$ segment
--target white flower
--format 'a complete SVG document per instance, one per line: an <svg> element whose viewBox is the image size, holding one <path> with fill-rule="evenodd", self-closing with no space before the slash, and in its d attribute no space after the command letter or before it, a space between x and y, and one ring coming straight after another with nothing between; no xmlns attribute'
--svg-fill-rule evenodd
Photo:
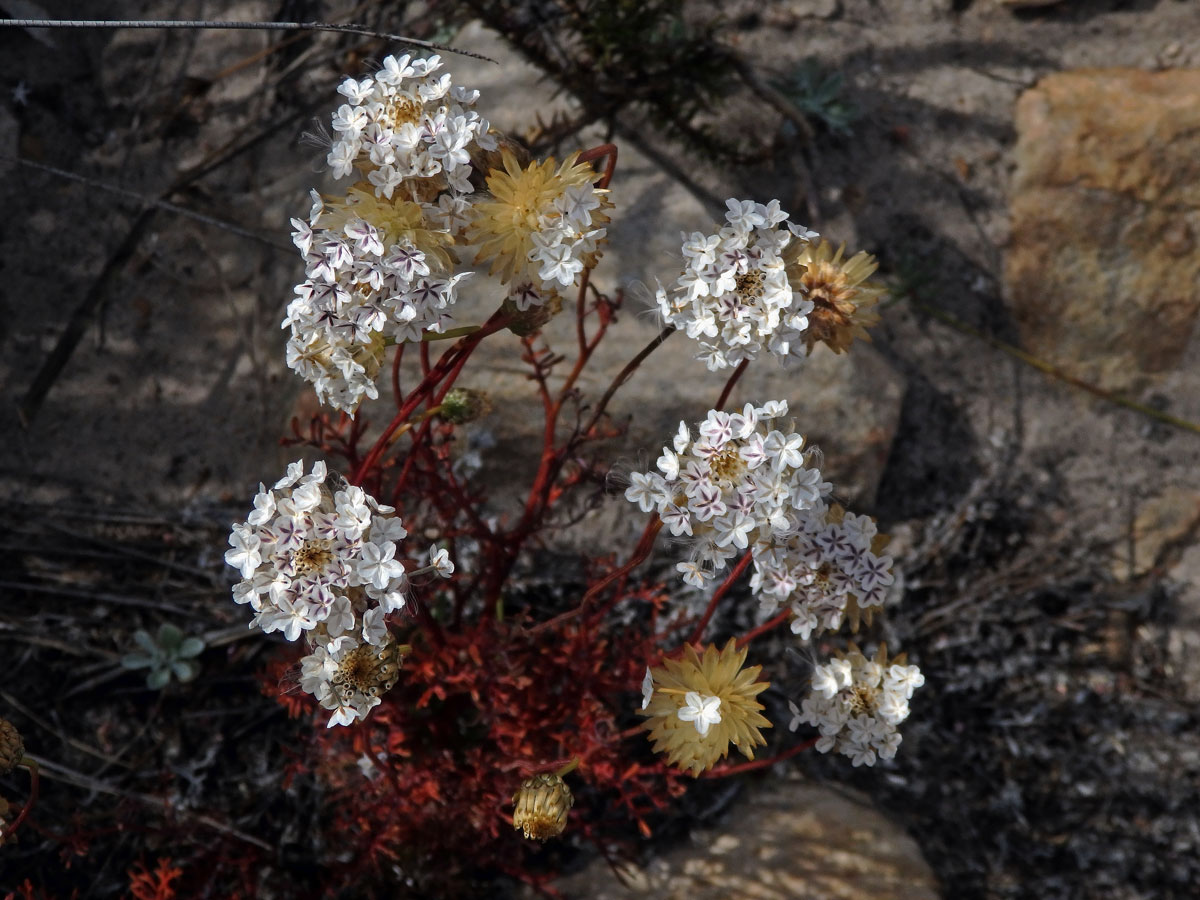
<svg viewBox="0 0 1200 900"><path fill-rule="evenodd" d="M373 601L386 613L402 606L406 575L394 539L406 534L401 522L359 487L346 485L318 461L307 475L302 461L288 466L288 473L271 492L260 490L247 522L233 525L227 562L241 571L243 578L233 589L234 602L249 604L256 612L252 623L267 632L281 631L288 640L297 640L302 633L319 633L330 638L359 630Z"/></svg>
<svg viewBox="0 0 1200 900"><path fill-rule="evenodd" d="M788 708L792 715L788 725L789 732L795 732L799 726L804 722L804 713L796 705L793 700L788 700Z"/></svg>
<svg viewBox="0 0 1200 900"><path fill-rule="evenodd" d="M316 627L316 620L310 615L308 604L301 600L292 601L285 595L274 598L275 608L260 615L264 632L269 633L277 630L282 632L288 641L296 641L302 631L307 631Z"/></svg>
<svg viewBox="0 0 1200 900"><path fill-rule="evenodd" d="M260 550L261 538L243 526L235 526L229 538L231 549L225 553L225 560L227 564L240 570L243 578L250 578L261 562L261 555Z"/></svg>
<svg viewBox="0 0 1200 900"><path fill-rule="evenodd" d="M662 493L662 478L652 473L631 473L631 484L624 494L627 500L637 503L643 512L649 512L654 509Z"/></svg>
<svg viewBox="0 0 1200 900"><path fill-rule="evenodd" d="M789 707L795 716L790 727L803 723L817 727L821 736L815 747L823 753L835 750L850 758L854 766L873 765L877 759L893 758L902 739L896 728L910 714L906 694L924 682L917 667L897 664L887 666L885 648L881 647L874 660L867 659L856 649L846 656L815 667L812 683L814 691L798 709L789 701Z"/></svg>
<svg viewBox="0 0 1200 900"><path fill-rule="evenodd" d="M642 703L641 708L646 709L652 699L654 692L653 676L650 668L647 667L645 676L642 683Z"/></svg>
<svg viewBox="0 0 1200 900"><path fill-rule="evenodd" d="M455 569L454 563L450 561L447 549L440 549L435 545L431 545L429 553L430 565L437 573L441 578L449 578L454 573Z"/></svg>
<svg viewBox="0 0 1200 900"><path fill-rule="evenodd" d="M377 607L368 611L363 618L362 636L367 643L377 646L382 646L388 638L388 632L385 621L386 612L383 608Z"/></svg>
<svg viewBox="0 0 1200 900"><path fill-rule="evenodd" d="M686 581L702 585L718 573L739 550L752 549L757 558L761 548L768 550L788 538L794 529L797 514L830 492L833 486L823 481L819 469L807 468L803 437L779 421L775 413L786 413L786 404L781 401L758 407L748 403L739 414L712 410L698 426L699 437L694 441L686 423L681 422L671 448L665 448L657 463L658 472L632 473L625 497L646 512L656 511L675 537L686 535L694 537L693 558L701 563L678 566ZM759 576L760 583L775 572Z"/></svg>
<svg viewBox="0 0 1200 900"><path fill-rule="evenodd" d="M396 551L396 544L387 541L381 546L374 543L363 544L358 565L358 575L362 584L370 584L382 590L404 573L404 565L394 558Z"/></svg>
<svg viewBox="0 0 1200 900"><path fill-rule="evenodd" d="M687 692L685 696L685 705L679 709L677 715L680 720L694 722L697 731L702 735L706 735L711 725L721 722L720 703L720 698L716 696L702 695L697 692Z"/></svg>
<svg viewBox="0 0 1200 900"><path fill-rule="evenodd" d="M791 509L787 510L784 524L755 547L751 588L763 607L790 606L794 615L792 630L806 640L819 631L833 631L840 627L852 599L859 612L868 612L883 605L887 586L893 582L891 557L875 555L871 549L876 530L870 518L846 513L841 525L821 498L826 487L816 475L794 477L789 484L771 488L790 491Z"/></svg>
<svg viewBox="0 0 1200 900"><path fill-rule="evenodd" d="M808 326L807 316L814 304L803 296L801 282L789 280L789 244L799 245L811 240L806 230L791 226L776 200L767 205L733 199L727 201L726 225L713 235L685 234L681 251L684 269L670 289L659 288L656 295L662 319L701 342L700 357L711 370L733 366L767 351L782 358L804 356L802 335Z"/></svg>

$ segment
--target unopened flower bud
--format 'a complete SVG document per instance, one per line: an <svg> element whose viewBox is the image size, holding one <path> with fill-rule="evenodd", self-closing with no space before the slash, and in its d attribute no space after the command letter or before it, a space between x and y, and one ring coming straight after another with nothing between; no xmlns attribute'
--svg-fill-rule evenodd
<svg viewBox="0 0 1200 900"><path fill-rule="evenodd" d="M523 830L525 837L542 841L561 834L566 827L568 812L573 804L573 796L561 777L556 774L539 774L523 781L520 789L513 797L515 808L513 820L514 828Z"/></svg>
<svg viewBox="0 0 1200 900"><path fill-rule="evenodd" d="M462 425L482 417L491 411L491 402L489 397L486 393L466 388L455 388L448 392L441 404L440 416L446 421L456 425Z"/></svg>
<svg viewBox="0 0 1200 900"><path fill-rule="evenodd" d="M554 294L544 304L530 307L524 311L518 310L515 303L510 299L506 299L502 306L503 311L511 317L506 329L521 337L527 337L537 333L552 317L562 310L562 298Z"/></svg>
<svg viewBox="0 0 1200 900"><path fill-rule="evenodd" d="M0 718L0 776L8 775L19 765L24 756L24 748L22 739L16 727L6 719Z"/></svg>

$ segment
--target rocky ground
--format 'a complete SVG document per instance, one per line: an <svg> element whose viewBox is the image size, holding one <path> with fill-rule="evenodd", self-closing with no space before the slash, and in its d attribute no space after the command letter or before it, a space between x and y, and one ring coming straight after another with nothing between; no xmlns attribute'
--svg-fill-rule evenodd
<svg viewBox="0 0 1200 900"><path fill-rule="evenodd" d="M852 506L875 515L894 537L906 590L879 635L907 650L927 675L896 763L866 771L808 755L688 809L700 826L649 846L629 889L606 885L593 868L565 880L571 896L662 896L663 877L695 896L728 896L730 878L763 897L1190 897L1200 871L1200 756L1195 704L1200 695L1199 421L1200 191L1200 6L1191 0L1018 3L995 0L798 0L725 5L720 35L766 84L804 72L841 75L838 104L813 102L810 139L748 86L708 115L721 129L755 138L767 151L757 164L713 165L673 143L635 108L573 136L567 148L615 134L620 150L611 248L595 277L604 290L629 292L621 333L584 389L595 389L659 328L645 309L645 285L670 277L680 231L708 228L729 196L774 198L821 233L877 254L892 292L872 342L843 357L819 354L801 374L755 366L733 400L785 396ZM336 81L392 48L369 40L218 31L1 31L0 46L0 264L4 267L0 489L6 506L0 635L15 662L0 706L45 763L44 814L95 806L93 854L82 859L36 832L0 852L0 892L55 860L75 867L49 887L65 891L90 867L85 896L117 896L130 863L164 849L104 835L103 809L134 806L161 816L160 792L170 791L198 830L218 824L302 857L312 798L251 752L303 726L275 714L253 682L259 652L221 636L237 616L224 601L223 533L255 486L295 455L277 439L313 403L283 364L278 320L299 268L284 223L305 206L319 152L298 140L331 106ZM454 60L455 79L480 87L494 123L521 136L582 108L488 27L412 3L370 13L502 61ZM699 418L724 379L697 373L682 335L674 337L632 379L613 410L631 426L613 455L618 470L641 469L680 418ZM500 411L476 427L498 508L523 474L533 402L512 356L515 338L484 359ZM153 694L115 663L131 632L169 618L211 638L203 679L185 693ZM145 5L148 17L337 18L340 6L244 2ZM629 533L616 501L559 543L560 550ZM772 650L777 684L800 686L808 663L780 639ZM234 771L243 782L235 798L208 801ZM98 3L88 15L129 15L126 4ZM45 3L49 16L78 15L73 3ZM694 2L687 16L704 21L713 8ZM32 5L0 2L13 17Z"/></svg>

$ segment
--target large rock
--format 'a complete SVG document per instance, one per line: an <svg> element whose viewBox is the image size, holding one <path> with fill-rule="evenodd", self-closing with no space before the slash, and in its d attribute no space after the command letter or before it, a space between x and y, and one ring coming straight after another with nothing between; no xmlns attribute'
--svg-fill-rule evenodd
<svg viewBox="0 0 1200 900"><path fill-rule="evenodd" d="M1072 374L1112 390L1137 390L1153 383L1176 364L1189 342L1200 305L1200 254L1195 251L1200 224L1200 69L1151 72L1116 68L1053 74L1022 95L1016 107L1017 163L1011 202L1012 237L1006 262L1006 292L1027 350Z"/></svg>
<svg viewBox="0 0 1200 900"><path fill-rule="evenodd" d="M578 900L727 900L732 897L747 900L849 900L866 896L891 900L936 900L940 895L937 882L914 841L867 804L826 788L794 782L772 781L769 790L760 790L738 806L719 830L695 832L689 845L673 849L644 867L622 870L627 882L624 886L601 859L583 871L554 883L566 896Z"/></svg>

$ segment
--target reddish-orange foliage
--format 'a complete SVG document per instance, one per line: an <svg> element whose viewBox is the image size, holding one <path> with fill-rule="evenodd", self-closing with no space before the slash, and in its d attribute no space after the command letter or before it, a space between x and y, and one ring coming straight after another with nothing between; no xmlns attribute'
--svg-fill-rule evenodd
<svg viewBox="0 0 1200 900"><path fill-rule="evenodd" d="M137 900L174 900L177 892L171 883L182 875L182 869L172 867L168 858L159 858L156 867L152 872L142 863L131 868L127 873L130 880L129 896Z"/></svg>
<svg viewBox="0 0 1200 900"><path fill-rule="evenodd" d="M376 871L387 862L436 861L442 871L453 865L465 870L499 870L527 878L525 858L539 850L513 829L511 797L523 778L537 772L552 771L578 757L580 765L567 779L577 799L570 818L570 834L607 846L650 833L646 818L684 789L679 775L654 761L639 762L621 725L629 726L646 660L655 653L650 629L596 630L594 621L566 620L549 629L530 630L524 622L486 616L444 633L444 643L435 647L414 631L414 651L405 664L402 680L366 720L349 729L315 729L309 760L330 791L331 834L336 835L348 873ZM650 590L629 594L624 600L649 609L659 597Z"/></svg>

